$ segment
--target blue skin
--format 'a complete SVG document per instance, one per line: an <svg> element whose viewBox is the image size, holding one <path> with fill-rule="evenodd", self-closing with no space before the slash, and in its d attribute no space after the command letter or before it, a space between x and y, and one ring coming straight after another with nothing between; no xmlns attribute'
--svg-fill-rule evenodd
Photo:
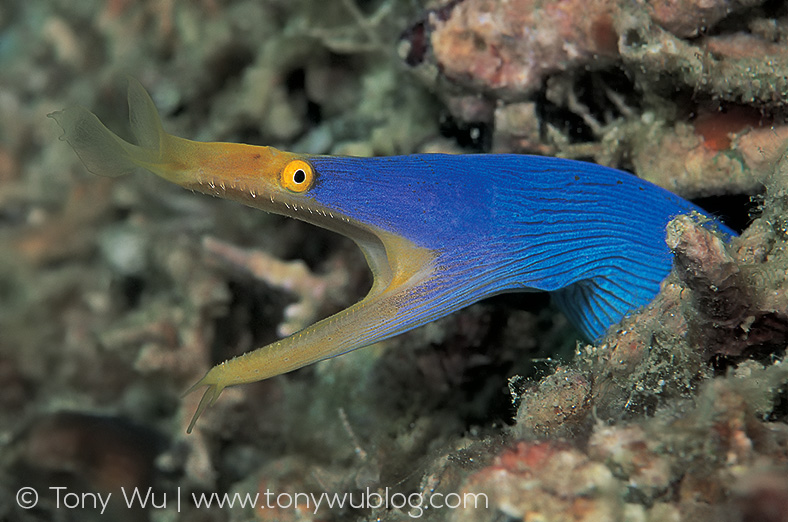
<svg viewBox="0 0 788 522"><path fill-rule="evenodd" d="M625 172L593 164L557 158L517 155L413 155L400 157L358 158L319 157L310 159L318 178L308 194L321 204L337 210L357 221L368 223L439 253L437 262L451 269L445 271L446 286L433 284L426 288L430 297L420 294L418 300L433 299L441 303L417 323L424 323L490 295L510 291L542 290L551 292L558 305L588 339L598 339L627 313L654 299L672 266L672 254L665 242L666 224L677 215L705 211L672 193ZM732 236L736 233L720 223L714 223L721 232ZM451 288L451 295L442 295L446 287Z"/></svg>

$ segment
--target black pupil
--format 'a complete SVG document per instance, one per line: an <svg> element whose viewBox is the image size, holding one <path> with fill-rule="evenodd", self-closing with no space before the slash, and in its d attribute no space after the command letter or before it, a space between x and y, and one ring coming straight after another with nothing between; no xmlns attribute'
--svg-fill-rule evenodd
<svg viewBox="0 0 788 522"><path fill-rule="evenodd" d="M304 170L301 169L297 170L293 173L293 180L296 184L300 184L304 182L306 178L306 174L305 174Z"/></svg>

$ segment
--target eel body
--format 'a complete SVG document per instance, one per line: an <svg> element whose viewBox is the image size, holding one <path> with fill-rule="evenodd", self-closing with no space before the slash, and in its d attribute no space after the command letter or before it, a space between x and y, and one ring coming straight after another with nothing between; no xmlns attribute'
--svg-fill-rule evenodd
<svg viewBox="0 0 788 522"><path fill-rule="evenodd" d="M672 265L672 254L664 242L666 224L677 215L703 211L688 201L628 173L592 164L563 159L510 154L454 155L432 154L369 158L318 156L286 152L269 147L227 143L200 143L165 134L153 102L139 83L130 79L129 102L131 126L138 144L131 144L111 132L90 111L78 106L50 114L64 130L62 138L70 144L91 172L112 177L141 167L183 187L300 219L350 237L362 249L375 280L364 300L295 334L213 367L193 388L208 386L188 430L225 387L261 380L380 341L446 315L485 297L511 291L548 291L568 317L590 339L597 339L629 312L647 303L657 294ZM721 233L733 235L731 229L716 223Z"/></svg>

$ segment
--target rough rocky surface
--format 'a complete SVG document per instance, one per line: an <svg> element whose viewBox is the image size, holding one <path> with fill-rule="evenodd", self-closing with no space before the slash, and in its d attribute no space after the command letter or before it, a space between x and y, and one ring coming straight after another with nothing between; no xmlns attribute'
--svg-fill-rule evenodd
<svg viewBox="0 0 788 522"><path fill-rule="evenodd" d="M785 350L788 346L788 167L785 161L788 10L781 2L714 0L693 2L606 0L588 2L456 0L430 3L333 1L11 1L0 4L0 464L0 519L80 521L400 520L784 520L788 508ZM45 114L76 103L92 109L113 129L126 132L123 74L135 76L150 90L170 132L195 139L247 142L313 153L524 152L582 158L626 169L688 197L738 194L738 199L707 199L743 234L727 242L692 217L679 217L665 233L678 262L655 302L617 325L597 345L584 344L543 294L523 294L493 298L389 341L264 382L227 390L188 437L184 431L198 398L180 395L214 363L255 348L360 299L370 284L363 257L349 241L306 225L180 190L145 174L110 180L88 174ZM286 502L298 494L355 495L343 507ZM136 487L156 495L145 507L127 508L121 490ZM216 506L223 494L260 495L254 505ZM64 487L79 500L68 508L50 487ZM21 487L36 488L38 505L26 506ZM95 500L112 492L105 515Z"/></svg>

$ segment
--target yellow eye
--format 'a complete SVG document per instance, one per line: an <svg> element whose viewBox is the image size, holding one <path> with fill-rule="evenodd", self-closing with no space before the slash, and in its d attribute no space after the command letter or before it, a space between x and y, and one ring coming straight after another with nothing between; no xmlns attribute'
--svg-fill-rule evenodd
<svg viewBox="0 0 788 522"><path fill-rule="evenodd" d="M293 192L301 193L310 188L314 180L314 172L312 166L304 160L293 160L286 165L282 172L281 183L283 187Z"/></svg>

